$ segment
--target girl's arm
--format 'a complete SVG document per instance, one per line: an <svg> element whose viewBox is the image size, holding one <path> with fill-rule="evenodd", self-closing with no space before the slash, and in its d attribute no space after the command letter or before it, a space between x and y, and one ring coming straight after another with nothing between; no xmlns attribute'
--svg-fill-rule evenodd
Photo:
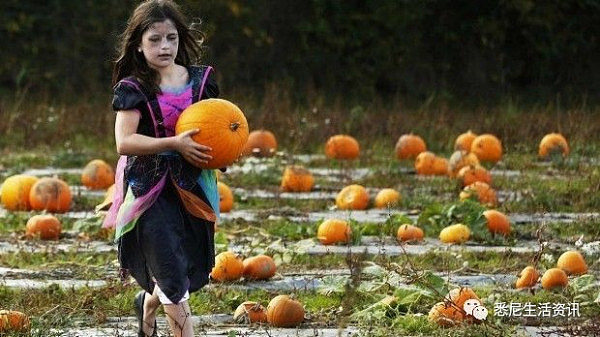
<svg viewBox="0 0 600 337"><path fill-rule="evenodd" d="M178 152L188 161L197 166L202 163L205 163L213 157L206 153L213 149L197 143L190 137L200 131L198 130L190 130L175 136L160 138L151 137L136 133L140 117L139 111L133 110L123 110L117 112L115 124L115 136L117 152L122 155L144 155L157 154L165 151L174 150Z"/></svg>

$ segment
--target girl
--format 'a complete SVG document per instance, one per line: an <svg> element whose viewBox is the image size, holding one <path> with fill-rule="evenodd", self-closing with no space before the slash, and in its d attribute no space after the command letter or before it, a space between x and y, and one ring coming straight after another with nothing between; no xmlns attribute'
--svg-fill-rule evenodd
<svg viewBox="0 0 600 337"><path fill-rule="evenodd" d="M175 336L193 336L190 308L188 303L189 293L198 290L206 284L214 262L214 228L218 215L218 196L214 171L197 169L197 164L211 160L209 147L194 142L190 137L199 130L193 130L177 135L173 132L179 113L195 101L218 96L218 87L213 78L211 67L191 65L200 56L200 44L176 4L168 0L149 0L140 4L134 11L127 24L113 71L114 96L112 105L116 113L115 130L116 148L121 157L118 163L115 200L105 219L104 227L114 227L122 276L131 275L143 289L135 296L134 303L139 324L138 336L156 336L156 311L162 303L170 327Z"/></svg>

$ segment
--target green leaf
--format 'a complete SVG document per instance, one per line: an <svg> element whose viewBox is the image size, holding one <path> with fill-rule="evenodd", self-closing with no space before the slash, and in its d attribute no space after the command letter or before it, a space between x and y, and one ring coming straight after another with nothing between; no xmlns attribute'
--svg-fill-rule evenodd
<svg viewBox="0 0 600 337"><path fill-rule="evenodd" d="M350 280L347 276L334 275L330 276L326 276L321 279L321 282L317 288L317 292L324 295L330 295L335 293L340 294L344 294L346 286Z"/></svg>

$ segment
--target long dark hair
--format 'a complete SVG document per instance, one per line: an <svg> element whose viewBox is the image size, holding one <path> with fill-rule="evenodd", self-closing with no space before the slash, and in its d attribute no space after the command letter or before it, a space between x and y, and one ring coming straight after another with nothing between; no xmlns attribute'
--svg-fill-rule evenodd
<svg viewBox="0 0 600 337"><path fill-rule="evenodd" d="M179 37L179 45L175 63L186 67L199 61L201 55L202 33L195 28L197 24L189 25L177 4L170 0L146 0L136 7L128 21L127 26L121 36L121 42L118 48L118 55L113 68L112 81L113 85L127 76L135 76L148 91L154 93L159 93L160 76L157 71L149 67L142 53L136 52L141 42L143 33L154 23L170 19L176 27Z"/></svg>

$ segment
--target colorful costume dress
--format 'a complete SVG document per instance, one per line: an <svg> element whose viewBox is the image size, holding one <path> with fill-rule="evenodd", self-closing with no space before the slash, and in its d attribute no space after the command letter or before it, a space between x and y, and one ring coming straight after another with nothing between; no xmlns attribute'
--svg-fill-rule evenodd
<svg viewBox="0 0 600 337"><path fill-rule="evenodd" d="M187 291L193 292L208 283L209 274L214 264L214 224L219 214L219 199L214 170L204 170L194 167L175 151L141 156L121 156L116 170L115 199L105 218L103 227L115 228L115 239L118 247L122 275L130 274L142 288L152 294L155 282L172 303L178 303ZM114 87L113 110L136 110L141 113L137 133L152 137L164 137L173 136L176 121L179 115L186 107L199 100L218 96L218 87L212 76L212 67L193 66L188 68L190 82L186 87L175 92L164 90L158 94L148 93L133 76L123 79Z"/></svg>

